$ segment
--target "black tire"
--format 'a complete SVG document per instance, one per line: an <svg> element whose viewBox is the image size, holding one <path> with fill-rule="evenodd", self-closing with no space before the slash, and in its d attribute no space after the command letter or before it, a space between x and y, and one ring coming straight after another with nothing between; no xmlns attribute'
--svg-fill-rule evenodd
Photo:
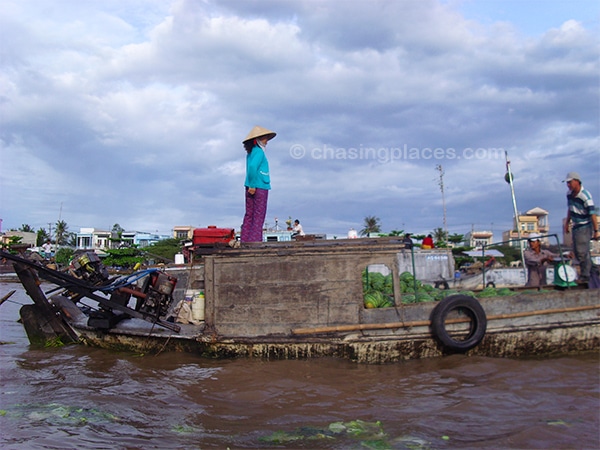
<svg viewBox="0 0 600 450"><path fill-rule="evenodd" d="M437 289L445 290L449 290L449 286L446 280L443 281L436 281L434 287Z"/></svg>
<svg viewBox="0 0 600 450"><path fill-rule="evenodd" d="M482 340L485 335L487 324L487 320L485 312L477 299L466 295L453 295L443 299L433 310L431 316L431 326L433 334L445 348L453 352L465 352L477 346ZM453 337L446 328L446 318L451 311L457 311L467 316L470 320L470 326L465 338L464 334L459 338Z"/></svg>
<svg viewBox="0 0 600 450"><path fill-rule="evenodd" d="M486 285L486 287L489 287L496 288L496 286L494 282L492 281L488 282Z"/></svg>

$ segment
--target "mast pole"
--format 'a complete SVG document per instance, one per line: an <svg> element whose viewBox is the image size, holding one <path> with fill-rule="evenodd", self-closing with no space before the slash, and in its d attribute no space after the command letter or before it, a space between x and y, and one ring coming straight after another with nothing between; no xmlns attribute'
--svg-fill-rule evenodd
<svg viewBox="0 0 600 450"><path fill-rule="evenodd" d="M514 188L513 182L513 178L511 170L510 162L507 151L505 151L506 167L507 173L505 177L510 186L514 212L515 224L517 229L517 233L519 241L519 247L520 249L522 266L524 270L526 269L524 257L523 240L522 242L521 228L518 213ZM527 277L527 272L525 272L525 273Z"/></svg>

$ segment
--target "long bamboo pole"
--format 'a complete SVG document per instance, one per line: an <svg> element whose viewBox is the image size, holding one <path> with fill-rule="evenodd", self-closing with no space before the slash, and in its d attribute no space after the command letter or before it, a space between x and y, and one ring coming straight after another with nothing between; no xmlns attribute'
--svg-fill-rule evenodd
<svg viewBox="0 0 600 450"><path fill-rule="evenodd" d="M382 323L366 324L357 324L310 328L300 328L292 329L291 333L297 335L339 332L382 329L407 328L421 326L430 326L430 320L421 320L418 321ZM586 305L588 306L571 307L543 310L537 310L487 316L487 321L525 317L539 315L544 315L583 311L596 309L600 309L600 305ZM463 318L465 319L452 319L445 322L446 324L467 322L471 319Z"/></svg>

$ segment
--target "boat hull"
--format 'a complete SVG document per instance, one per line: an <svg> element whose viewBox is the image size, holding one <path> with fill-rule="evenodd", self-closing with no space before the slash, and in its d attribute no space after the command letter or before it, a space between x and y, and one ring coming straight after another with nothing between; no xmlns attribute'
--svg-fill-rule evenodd
<svg viewBox="0 0 600 450"><path fill-rule="evenodd" d="M71 324L82 342L90 346L149 354L154 354L167 351L194 353L207 358L230 358L297 359L331 357L348 359L359 363L380 364L412 359L439 357L456 352L447 348L432 334L430 318L436 304L425 303L399 308L387 308L379 310L365 310L362 323L327 327L290 329L287 335L237 336L218 336L206 329L196 334L197 326L183 327L182 334L174 334L170 331L154 328L149 324L131 319L111 330L102 332L76 323ZM598 302L599 291L587 290L572 290L535 294L524 294L506 298L499 297L481 300L487 319L487 328L483 341L465 354L495 357L515 357L548 356L575 354L600 350L600 306ZM397 321L402 314L405 320Z"/></svg>
<svg viewBox="0 0 600 450"><path fill-rule="evenodd" d="M318 338L298 340L282 339L265 339L252 341L231 339L215 342L209 342L178 336L140 336L115 332L105 333L89 330L78 330L82 342L93 347L147 354L155 354L167 351L194 353L206 358L258 358L271 360L319 358L326 357L344 358L360 363L376 364L397 362L403 360L438 357L450 354L431 337L417 336L409 338L350 339L336 338ZM600 324L584 324L548 329L493 332L486 335L481 343L475 348L468 351L467 355L502 357L553 356L598 351L600 348Z"/></svg>
<svg viewBox="0 0 600 450"><path fill-rule="evenodd" d="M166 315L149 320L148 316L107 301L79 286L77 293L100 300L105 308L118 307L116 312L128 318L99 327L68 297L58 294L46 301L30 272L35 270L55 281L73 284L73 280L32 266L17 271L24 285L42 312L30 317L61 316L52 329L67 339L98 347L152 354L168 351L192 352L204 357L221 358L241 357L275 359L330 357L344 358L363 363L387 363L410 359L437 357L456 352L493 357L512 357L570 354L600 350L600 289L549 287L542 291L525 291L511 295L477 299L464 294L446 296L443 300L418 303L404 303L400 282L403 261L415 259L414 249L407 249L395 239L367 239L329 242L262 243L241 248L215 248L200 256L194 264L167 269L168 279L178 279L170 309ZM369 309L364 302L364 277L384 267L393 275L390 298L395 306ZM178 321L177 305L200 291L206 294L200 323L169 323L169 318ZM437 254L427 253L425 260L433 255L436 261L447 261ZM455 340L461 333L468 336L464 341ZM419 275L417 263L414 267L416 280Z"/></svg>

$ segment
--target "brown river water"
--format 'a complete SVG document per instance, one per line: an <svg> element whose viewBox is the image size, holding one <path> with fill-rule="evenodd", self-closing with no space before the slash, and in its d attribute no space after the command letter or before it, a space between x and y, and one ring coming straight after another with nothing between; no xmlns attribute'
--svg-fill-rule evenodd
<svg viewBox="0 0 600 450"><path fill-rule="evenodd" d="M109 351L77 346L39 349L30 347L24 329L17 321L20 304L32 303L19 284L0 283L0 298L13 289L17 292L0 307L0 449L411 449L595 449L600 448L600 370L598 354L536 359L509 359L455 356L382 365L360 365L346 360L322 359L291 361L272 361L245 359L209 360L190 354L162 354L155 356Z"/></svg>

